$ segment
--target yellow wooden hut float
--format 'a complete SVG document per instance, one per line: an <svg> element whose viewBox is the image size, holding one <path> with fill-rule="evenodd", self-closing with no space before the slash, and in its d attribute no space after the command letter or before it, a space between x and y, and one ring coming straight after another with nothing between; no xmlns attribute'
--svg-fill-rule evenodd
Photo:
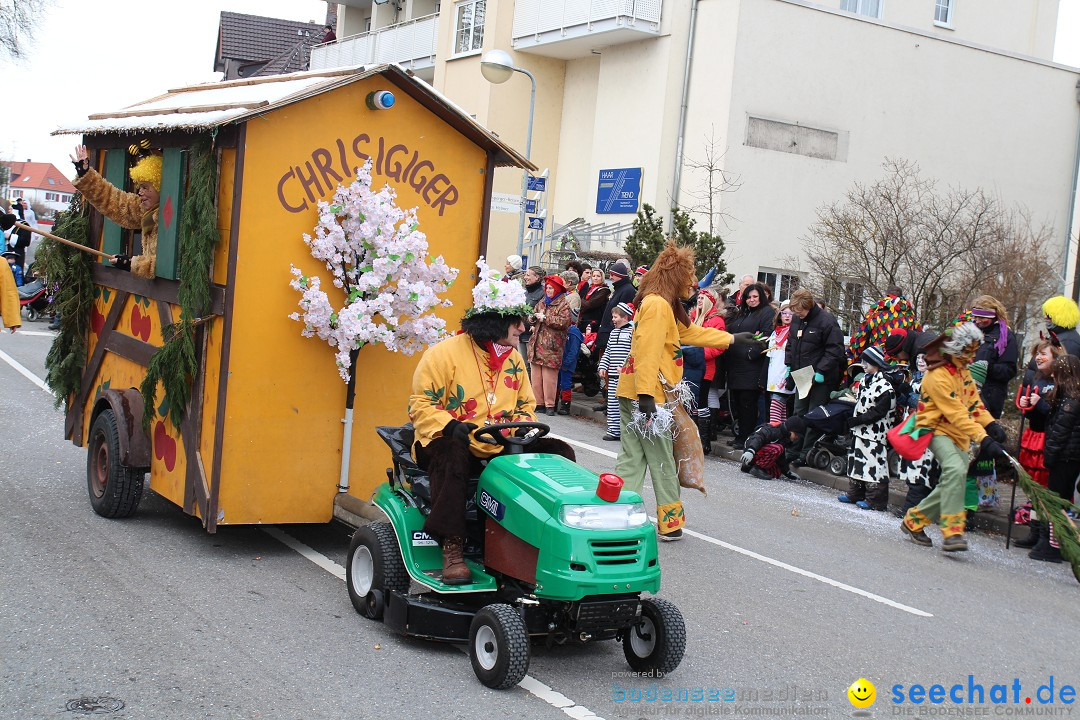
<svg viewBox="0 0 1080 720"><path fill-rule="evenodd" d="M452 330L471 301L469 274L485 245L493 171L496 166L532 167L530 163L425 83L395 65L300 73L179 88L116 112L96 114L57 133L82 134L93 167L117 187L129 187L130 146L144 140L164 157L155 279L145 279L98 261L91 266L94 293L85 367L78 390L67 397L66 437L88 449L88 485L95 508L111 497L107 515L133 513L147 471L151 489L198 518L210 533L223 524L328 522L334 514L342 452L342 417L347 392L325 342L301 338L299 325L287 317L297 309L298 293L289 287L291 263L307 273L323 272L301 239L317 222L316 201L330 198L339 183L349 184L359 164L371 158L373 187L388 183L397 190L399 207L415 207L432 252L463 272L447 296L455 305L441 313ZM194 336L195 366L185 410L175 425L160 385L154 407L145 409L138 389L156 352L181 318L183 244L180 221L190 189L192 149L201 142L217 168L213 201L218 230L210 261L210 290L205 313L188 324ZM345 507L356 508L384 478L386 450L372 428L405 422L411 376L417 360L371 346L360 353L357 368L357 406ZM91 212L89 244L108 253L139 253L139 236ZM392 108L369 101L383 90L394 94ZM142 413L152 413L149 432L143 430Z"/></svg>

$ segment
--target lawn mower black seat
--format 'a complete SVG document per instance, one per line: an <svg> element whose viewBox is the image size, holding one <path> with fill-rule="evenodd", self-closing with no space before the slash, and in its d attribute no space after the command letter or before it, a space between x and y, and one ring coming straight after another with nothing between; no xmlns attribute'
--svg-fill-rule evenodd
<svg viewBox="0 0 1080 720"><path fill-rule="evenodd" d="M395 476L402 475L409 482L409 490L422 514L429 515L431 506L430 480L426 471L420 468L413 457L412 450L414 439L414 428L410 423L402 426L378 426L375 431L391 449L395 467L393 471ZM466 554L476 554L478 548L482 548L483 528L483 519L474 500L479 478L468 478L467 483L467 495L465 513L468 536L466 540Z"/></svg>

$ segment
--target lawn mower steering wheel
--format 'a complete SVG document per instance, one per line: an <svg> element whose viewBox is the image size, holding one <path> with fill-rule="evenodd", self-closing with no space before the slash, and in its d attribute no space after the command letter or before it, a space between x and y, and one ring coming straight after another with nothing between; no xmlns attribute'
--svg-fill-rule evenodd
<svg viewBox="0 0 1080 720"><path fill-rule="evenodd" d="M510 454L517 454L521 453L536 440L547 435L550 430L549 426L538 422L525 421L521 422L511 422L494 424L481 427L473 432L473 436L480 441L492 444L496 444L509 449ZM509 436L502 434L504 430L514 431L523 428L538 431L520 437L513 433Z"/></svg>

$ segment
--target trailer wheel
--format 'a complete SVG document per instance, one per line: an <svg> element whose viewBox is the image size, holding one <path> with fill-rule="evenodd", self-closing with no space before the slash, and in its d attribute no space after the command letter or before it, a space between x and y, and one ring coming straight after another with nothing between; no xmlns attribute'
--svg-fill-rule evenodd
<svg viewBox="0 0 1080 720"><path fill-rule="evenodd" d="M27 320L33 322L39 319L40 315L36 309L31 305L27 305Z"/></svg>
<svg viewBox="0 0 1080 720"><path fill-rule="evenodd" d="M528 670L530 658L530 641L526 627L519 613L508 604L491 604L481 609L474 618L470 628L469 651L472 666L477 677L487 687L500 690L515 686L524 678Z"/></svg>
<svg viewBox="0 0 1080 720"><path fill-rule="evenodd" d="M623 639L624 654L631 668L638 672L658 671L666 674L677 668L683 658L686 642L686 634L684 620L679 610L672 602L659 598L642 599L642 611L639 621L625 632Z"/></svg>
<svg viewBox="0 0 1080 720"><path fill-rule="evenodd" d="M847 457L835 456L830 460L829 467L829 471L836 476L845 476L847 473Z"/></svg>
<svg viewBox="0 0 1080 720"><path fill-rule="evenodd" d="M828 469L833 456L827 451L823 449L819 449L814 462L813 466L820 470L824 470Z"/></svg>
<svg viewBox="0 0 1080 720"><path fill-rule="evenodd" d="M90 503L97 514L107 518L129 517L136 512L143 493L144 473L122 465L120 461L119 436L115 417L111 409L105 409L96 418L90 430L87 453L87 478Z"/></svg>
<svg viewBox="0 0 1080 720"><path fill-rule="evenodd" d="M403 593L408 591L410 580L401 557L394 528L388 523L374 523L357 529L353 534L346 566L346 581L350 599L357 612L364 617L375 620L381 620L388 591Z"/></svg>

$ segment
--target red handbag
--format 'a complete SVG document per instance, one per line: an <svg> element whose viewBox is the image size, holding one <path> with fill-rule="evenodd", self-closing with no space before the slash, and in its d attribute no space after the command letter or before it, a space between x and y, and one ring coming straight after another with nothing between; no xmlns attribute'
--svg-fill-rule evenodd
<svg viewBox="0 0 1080 720"><path fill-rule="evenodd" d="M896 451L899 456L907 460L912 461L920 459L928 448L934 432L927 428L917 428L915 424L916 420L916 413L910 413L905 420L888 431L887 436L888 441Z"/></svg>

